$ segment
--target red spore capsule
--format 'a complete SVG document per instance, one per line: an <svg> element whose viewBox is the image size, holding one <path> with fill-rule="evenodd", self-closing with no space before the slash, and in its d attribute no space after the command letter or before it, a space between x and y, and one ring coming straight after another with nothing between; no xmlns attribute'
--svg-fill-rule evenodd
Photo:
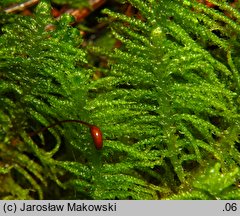
<svg viewBox="0 0 240 216"><path fill-rule="evenodd" d="M78 123L82 124L90 128L90 132L96 148L98 150L102 149L103 145L102 131L101 133L101 131L97 126L93 125L90 124L81 120L72 120L69 119L65 120L59 121L55 123L41 129L37 131L30 133L29 134L30 137L32 137L40 133L40 132L44 132L46 130L50 128L52 128L60 124L67 123L72 123L70 122Z"/></svg>
<svg viewBox="0 0 240 216"><path fill-rule="evenodd" d="M94 142L96 149L98 150L102 149L103 145L103 141L102 134L101 130L97 127L93 125L90 128L90 132Z"/></svg>

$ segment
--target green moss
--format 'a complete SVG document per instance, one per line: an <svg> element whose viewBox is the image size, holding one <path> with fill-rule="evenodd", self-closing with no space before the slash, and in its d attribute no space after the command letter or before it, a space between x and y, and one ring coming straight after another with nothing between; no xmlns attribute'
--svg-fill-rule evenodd
<svg viewBox="0 0 240 216"><path fill-rule="evenodd" d="M109 9L102 10L106 17L101 21L109 24L110 30L106 31L94 41L89 37L83 39L80 35L77 27L71 27L72 17L64 15L57 21L50 16L50 4L44 1L39 3L32 17L1 14L0 60L0 180L3 184L0 193L1 199L165 199L239 199L239 163L240 159L239 146L239 44L239 12L226 2L216 3L218 10L209 8L192 0L152 1L129 0L140 14L129 17ZM103 133L104 147L99 152L95 149L88 128L78 124L68 123L57 126L31 137L30 134L55 122L66 119L80 119L100 127ZM120 48L112 48L117 39L121 42ZM93 79L95 71L101 71L101 77Z"/></svg>
<svg viewBox="0 0 240 216"><path fill-rule="evenodd" d="M28 185L30 191L32 186L38 193L39 198L43 198L43 191L42 187L46 187L48 179L54 179L56 175L60 172L55 166L53 155L58 151L61 144L63 134L61 128L50 129L48 134L44 137L39 134L39 138L35 137L31 138L28 134L62 118L78 118L85 112L83 111L84 99L80 97L86 93L85 87L81 84L88 80L89 72L80 66L86 63L85 54L79 47L81 40L80 36L77 30L70 27L68 23L73 19L68 16L64 16L57 22L50 17L49 6L47 3L41 2L36 9L36 18L15 16L13 23L3 26L0 41L0 59L1 81L0 85L1 97L1 161L3 167L9 166L7 178L11 178L21 185ZM82 128L78 133L73 125L70 135L77 137L82 133ZM55 31L46 31L46 26L50 24L55 25ZM16 193L19 199L25 198L25 189L23 194ZM76 91L82 95L77 95Z"/></svg>

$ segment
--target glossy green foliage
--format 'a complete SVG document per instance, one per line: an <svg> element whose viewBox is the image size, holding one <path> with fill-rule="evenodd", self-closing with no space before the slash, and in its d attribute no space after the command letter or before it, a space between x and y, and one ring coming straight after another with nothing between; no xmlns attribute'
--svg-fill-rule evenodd
<svg viewBox="0 0 240 216"><path fill-rule="evenodd" d="M59 183L57 176L61 174L60 169L56 167L53 157L60 147L64 148L64 144L69 146L68 137L79 140L75 147L82 148L81 140L88 139L88 130L80 125L66 125L69 131L63 140L62 127L59 126L51 129L45 133L40 133L33 137L29 134L43 127L62 119L72 118L77 119L83 119L87 116L83 109L85 102L86 87L90 76L89 71L83 69L83 65L86 63L85 54L80 48L81 39L78 31L68 25L73 19L68 16L64 16L58 21L54 21L50 16L50 8L48 3L40 2L36 9L35 17L8 16L12 22L1 26L0 47L0 75L1 79L0 86L0 136L1 180L7 187L1 187L0 194L1 198L23 199L36 198L44 198L43 194L43 190L47 188L49 179ZM63 155L72 154L65 150ZM86 148L89 148L89 143L85 142ZM39 192L37 196L34 192ZM14 186L18 183L18 187ZM3 17L7 15L2 14Z"/></svg>
<svg viewBox="0 0 240 216"><path fill-rule="evenodd" d="M193 1L182 1L178 0L168 1L145 1L133 0L129 2L139 10L142 18L130 17L107 10L102 11L109 16L113 35L122 42L121 48L108 53L110 70L105 73L105 77L95 82L93 87L100 93L94 100L87 103L87 107L94 113L96 119L103 122L106 139L103 157L107 162L101 169L102 177L107 184L102 193L110 194L114 187L114 181L118 186L118 190L128 195L123 197L117 192L115 198L151 199L165 198L181 188L185 188L182 198L192 188L193 176L197 168L204 176L194 183L194 187L209 190L210 198L235 198L231 195L221 195L221 191L213 192L223 182L219 176L212 176L205 168L212 160L219 163L227 186L235 183L235 192L240 175L235 175L240 163L239 142L239 46L240 27L239 22L239 12L226 3L215 3L222 11L212 9ZM235 180L228 177L229 168L234 169ZM135 178L126 185L121 182ZM95 52L102 53L102 49L94 48ZM112 175L108 174L107 170L112 170ZM233 16L226 16L229 12ZM206 198L206 195L198 198Z"/></svg>
<svg viewBox="0 0 240 216"><path fill-rule="evenodd" d="M50 18L50 5L44 1L39 2L33 17L1 14L0 57L0 177L1 184L0 197L6 199L30 199L34 198L69 199L239 199L239 167L240 163L239 142L239 112L240 24L240 13L225 1L215 3L219 9L209 8L192 0L144 0L128 0L136 8L131 17L106 9L102 12L106 14L105 23L109 21L111 36L99 37L96 43L99 47L94 46L84 47L89 53L87 63L86 52L81 46L82 40L77 29L69 25L72 21L71 17L64 15L57 21ZM66 119L79 119L101 127L104 139L104 148L98 152L95 148L88 128L82 125L71 123L62 124L31 137L31 133L52 123ZM96 80L92 79L96 67L90 64L99 57L108 61L108 68L96 68L104 75ZM121 42L120 48L110 50L115 38Z"/></svg>
<svg viewBox="0 0 240 216"><path fill-rule="evenodd" d="M239 167L233 168L227 172L221 172L221 165L218 163L215 164L206 164L210 167L206 167L206 169L201 169L200 173L196 174L195 177L191 183L191 192L186 192L185 188L176 195L174 195L169 199L186 199L184 200L196 199L194 200L203 199L234 200L240 200L240 194L239 185L235 185L238 181L239 177Z"/></svg>

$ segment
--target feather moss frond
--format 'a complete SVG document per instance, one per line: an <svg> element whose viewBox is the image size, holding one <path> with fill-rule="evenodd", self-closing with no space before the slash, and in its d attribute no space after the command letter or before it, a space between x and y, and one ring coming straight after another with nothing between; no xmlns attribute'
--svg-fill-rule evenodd
<svg viewBox="0 0 240 216"><path fill-rule="evenodd" d="M69 25L73 20L69 15L62 15L57 22L50 15L50 5L44 1L39 2L33 17L29 17L0 13L0 51L0 180L3 186L0 190L1 199L65 198L76 199L235 199L239 197L239 163L240 159L239 146L239 70L240 66L239 21L240 13L225 1L218 2L211 0L217 8L209 8L193 0L144 0L128 0L137 13L127 16L107 9L103 10L109 23L112 35L121 42L120 48L108 51L101 47L82 47L82 40L77 29ZM31 137L31 134L51 124L66 119L79 119L101 127L104 139L104 148L99 151L95 150L92 139L87 128L78 124L62 124ZM96 80L92 79L93 71L90 64L92 56L88 56L89 63L84 48L96 56L104 55L108 62L108 68L99 68L104 76Z"/></svg>
<svg viewBox="0 0 240 216"><path fill-rule="evenodd" d="M232 169L227 172L221 173L221 167L220 163L217 163L213 165L207 164L210 166L205 168L204 173L202 169L200 173L195 174L195 178L193 179L191 192L187 192L183 190L184 192L180 191L178 195L174 195L169 199L180 199L184 200L195 199L195 200L200 199L211 200L215 199L219 199L223 200L228 199L239 199L240 195L240 191L236 186L237 179L239 179L239 167L232 167Z"/></svg>
<svg viewBox="0 0 240 216"><path fill-rule="evenodd" d="M168 196L170 191L178 190L180 185L188 185L192 180L192 173L197 167L204 172L209 159L219 163L225 176L230 167L239 166L239 104L238 96L239 92L239 12L225 3L216 3L222 9L218 11L207 7L194 1L183 1L179 0L169 1L148 1L130 0L129 2L138 9L141 15L141 20L107 10L103 11L114 21L110 25L113 35L122 42L121 48L104 54L109 57L109 72L105 72L105 77L92 83L92 88L99 93L92 101L88 101L86 108L92 112L96 121L101 122L105 135L105 149L102 156L101 178L106 179L107 184L105 190L109 197L103 196L105 198L130 198L154 199ZM112 189L116 188L129 194L124 197L116 195L112 197ZM118 174L117 182L115 175L110 176L107 170L111 167L117 170ZM141 185L135 181L130 181L129 177L141 179ZM197 192L196 197L204 199L208 196ZM136 187L138 196L134 196L130 191ZM226 16L227 12L231 12L234 17ZM92 48L97 52L105 52L100 49ZM183 194L189 198L194 195ZM239 175L234 181L239 181ZM169 191L164 190L166 185Z"/></svg>
<svg viewBox="0 0 240 216"><path fill-rule="evenodd" d="M49 132L31 137L31 133L62 119L84 119L86 112L82 109L85 103L86 85L90 75L90 71L83 69L83 65L86 64L85 54L83 50L79 48L82 41L78 31L68 24L73 20L70 16L65 15L58 21L53 20L50 15L50 5L43 1L36 7L36 12L34 17L22 17L14 15L1 15L10 17L15 21L1 26L0 47L0 75L1 79L0 86L0 101L1 112L0 117L1 121L0 136L1 180L6 183L5 190L1 189L0 195L2 199L6 198L18 199L43 198L49 181L54 181L62 186L57 177L63 175L63 170L58 168L54 159L56 152L66 144L69 137L81 140L86 136L83 127L74 125L65 127L70 131L67 136L63 140L64 127L59 127L49 129ZM84 147L79 140L75 146L80 149ZM67 150L64 155L73 154ZM52 28L48 28L50 24Z"/></svg>

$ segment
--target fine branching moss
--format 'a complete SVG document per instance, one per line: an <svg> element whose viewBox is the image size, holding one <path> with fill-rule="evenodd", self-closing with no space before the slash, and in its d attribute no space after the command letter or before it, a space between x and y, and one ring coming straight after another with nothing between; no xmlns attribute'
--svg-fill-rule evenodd
<svg viewBox="0 0 240 216"><path fill-rule="evenodd" d="M61 172L53 158L63 141L63 136L66 141L71 136L71 141L78 140L74 145L78 148L85 149L89 148L86 140L82 145L81 142L87 134L84 127L73 125L66 125L69 131L66 135L61 126L49 129L49 133L40 134L31 138L29 134L43 127L60 120L65 119L85 119L88 115L82 110L85 103L86 88L91 72L83 67L86 63L85 55L84 51L80 48L81 40L78 30L68 26L73 18L67 15L62 17L59 21L55 21L50 17L49 4L41 2L36 9L36 13L34 18L28 17L10 16L12 23L6 25L2 25L1 29L2 33L0 40L0 61L1 81L0 86L1 98L1 148L0 154L1 162L1 180L6 183L6 187L1 187L1 194L2 198L16 198L23 199L31 197L36 197L33 192L37 191L40 198L44 198L43 194L43 190L49 191L47 183L49 178L61 185L58 176ZM66 151L62 145L62 157L68 158L67 154L73 154ZM18 183L18 187L13 186Z"/></svg>
<svg viewBox="0 0 240 216"><path fill-rule="evenodd" d="M50 3L42 1L38 4L32 17L1 13L0 53L0 180L2 185L0 195L1 199L169 199L240 199L239 181L240 149L239 136L240 50L240 12L226 1L210 1L216 8L210 8L193 0L128 0L134 9L132 14L122 14L115 8L101 10L105 17L98 21L109 27L106 34L96 42L81 38L78 28L70 25L74 21L70 15L62 15L59 20L54 20L50 15ZM103 133L104 145L102 150L96 150L87 127L74 123L62 124L32 136L34 132L51 124L66 119L80 119L100 127ZM117 48L110 48L115 41L119 44ZM96 71L101 73L101 77L94 78ZM100 45L109 40L111 45ZM107 65L99 63L103 58Z"/></svg>
<svg viewBox="0 0 240 216"><path fill-rule="evenodd" d="M108 182L117 182L119 190L129 194L131 198L164 198L184 187L185 192L193 187L194 172L205 172L208 165L212 170L214 162L218 162L221 166L221 172L224 177L233 168L236 184L239 179L238 169L240 160L239 149L239 66L239 13L227 4L214 2L222 11L216 11L194 1L137 1L129 1L134 6L139 9L142 18L129 17L107 10L103 10L112 22L110 26L114 36L123 43L122 47L106 54L110 58L109 69L103 78L94 83L94 88L98 90L98 96L93 100L88 102L89 109L93 111L96 119L103 122L103 126L106 138L104 156L109 163L102 166L102 174L106 173L105 169L112 166L115 172L108 176ZM218 188L221 175L212 176L208 173L205 177L214 187ZM121 183L123 178L131 177L137 179L127 187ZM98 53L102 53L102 49L93 48L92 50ZM237 185L232 188L238 195ZM206 195L198 198L214 198ZM200 178L198 185L202 184L204 180ZM225 15L231 13L231 18ZM103 190L107 192L108 186ZM137 183L140 178L142 183ZM225 193L222 198L227 198Z"/></svg>

